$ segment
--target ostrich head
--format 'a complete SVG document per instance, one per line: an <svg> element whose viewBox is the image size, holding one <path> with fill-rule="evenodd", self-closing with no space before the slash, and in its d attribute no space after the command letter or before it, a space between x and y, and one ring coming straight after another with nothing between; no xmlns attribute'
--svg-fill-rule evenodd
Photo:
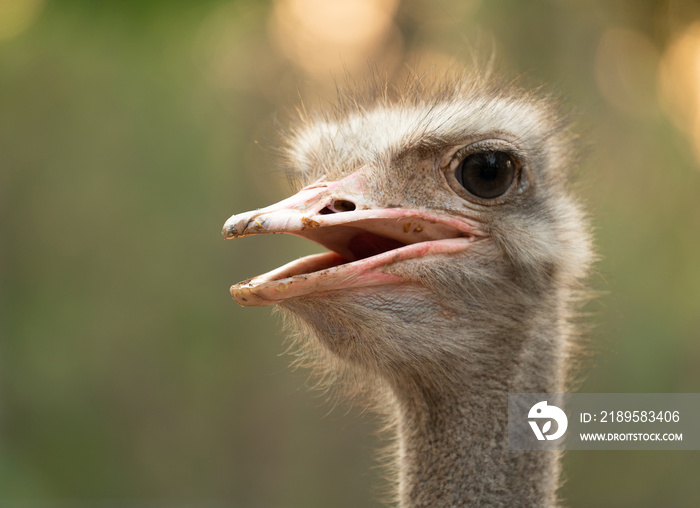
<svg viewBox="0 0 700 508"><path fill-rule="evenodd" d="M387 90L365 98L347 92L332 111L301 115L288 136L286 164L302 189L276 205L232 216L222 229L225 239L265 233L290 233L316 242L330 251L303 258L231 287L232 298L243 306L277 305L288 314L331 371L349 372L373 392L388 394L407 428L425 427L424 431L403 430L426 441L419 445L407 437L400 456L422 455L429 435L444 420L452 428L480 421L494 427L484 411L466 422L460 415L482 405L478 402L510 392L562 392L572 303L591 260L588 224L567 188L567 175L572 165L572 135L549 98L469 73L455 73L438 79L418 79L403 90ZM439 485L439 473L428 474Z"/></svg>
<svg viewBox="0 0 700 508"><path fill-rule="evenodd" d="M278 305L296 315L318 341L340 359L380 377L420 374L428 369L427 379L452 372L453 362L459 373L465 367L478 368L479 354L512 356L523 344L503 344L504 337L525 340L530 323L565 313L570 291L586 273L590 254L587 224L565 187L571 160L571 138L566 125L546 98L463 74L437 82L415 82L406 93L363 99L350 98L329 114L302 117L289 136L286 161L293 175L305 185L297 194L274 205L231 217L222 231L226 239L265 233L288 233L311 239L331 252L299 259L271 272L231 287L233 298L242 306Z"/></svg>

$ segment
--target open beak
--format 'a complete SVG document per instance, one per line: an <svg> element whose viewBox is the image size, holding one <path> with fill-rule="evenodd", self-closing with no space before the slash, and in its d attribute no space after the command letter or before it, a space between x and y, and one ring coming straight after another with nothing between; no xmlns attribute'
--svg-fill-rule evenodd
<svg viewBox="0 0 700 508"><path fill-rule="evenodd" d="M411 280L388 272L383 268L408 259L459 252L466 249L480 232L472 222L422 210L383 207L367 198L365 191L364 170L360 170L336 182L320 182L307 187L290 197L268 207L235 215L227 219L221 234L227 239L269 233L289 233L311 240L327 248L330 252L304 257L260 276L236 284L231 287L231 294L236 302L243 306L264 306L290 299L355 288L405 283Z"/></svg>

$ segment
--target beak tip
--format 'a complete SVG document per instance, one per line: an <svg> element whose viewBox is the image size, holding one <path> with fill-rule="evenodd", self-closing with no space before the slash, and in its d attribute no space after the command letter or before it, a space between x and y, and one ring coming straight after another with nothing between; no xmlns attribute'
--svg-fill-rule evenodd
<svg viewBox="0 0 700 508"><path fill-rule="evenodd" d="M236 235L236 231L235 226L225 225L222 230L221 233L224 239L230 239L235 237Z"/></svg>
<svg viewBox="0 0 700 508"><path fill-rule="evenodd" d="M224 239L233 239L244 235L248 233L249 225L256 215L252 212L245 212L247 213L238 214L231 217L224 224L222 231L222 235ZM258 223L259 229L261 228L261 224Z"/></svg>

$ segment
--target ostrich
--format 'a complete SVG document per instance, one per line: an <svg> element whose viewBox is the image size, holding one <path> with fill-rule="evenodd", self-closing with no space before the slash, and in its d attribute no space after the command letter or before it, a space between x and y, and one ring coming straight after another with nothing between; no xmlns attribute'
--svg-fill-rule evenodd
<svg viewBox="0 0 700 508"><path fill-rule="evenodd" d="M589 225L567 186L574 137L554 100L511 83L465 71L451 71L440 76L415 78L402 89L375 83L374 92L340 91L338 103L327 111L309 112L302 107L287 136L284 164L301 189L294 195L266 208L234 215L226 221L222 233L228 239L267 233L288 233L312 240L330 251L308 256L231 287L232 298L242 306L275 305L288 318L306 357L330 382L337 382L351 392L366 394L374 407L387 416L394 436L393 464L396 504L401 507L458 507L467 506L556 507L560 454L555 451L514 451L507 444L507 394L530 392L563 393L574 334L572 322L592 259Z"/></svg>

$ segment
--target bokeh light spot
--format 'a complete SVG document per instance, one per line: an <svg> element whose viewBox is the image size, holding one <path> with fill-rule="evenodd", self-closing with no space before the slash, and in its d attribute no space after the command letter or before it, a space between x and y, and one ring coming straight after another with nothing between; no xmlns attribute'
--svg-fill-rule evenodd
<svg viewBox="0 0 700 508"><path fill-rule="evenodd" d="M698 166L700 168L700 22L696 22L683 31L676 39L671 42L663 56L659 72L659 78L662 101L669 115L676 124L688 137L691 141Z"/></svg>
<svg viewBox="0 0 700 508"><path fill-rule="evenodd" d="M41 12L44 5L44 0L0 0L0 40L10 39L20 34L29 28L38 17Z"/></svg>
<svg viewBox="0 0 700 508"><path fill-rule="evenodd" d="M378 54L380 47L386 53L392 39L400 38L393 19L398 5L397 0L338 0L330 2L325 0L276 0L270 23L270 35L279 51L296 66L315 77L344 69L352 70L366 64L367 60Z"/></svg>

